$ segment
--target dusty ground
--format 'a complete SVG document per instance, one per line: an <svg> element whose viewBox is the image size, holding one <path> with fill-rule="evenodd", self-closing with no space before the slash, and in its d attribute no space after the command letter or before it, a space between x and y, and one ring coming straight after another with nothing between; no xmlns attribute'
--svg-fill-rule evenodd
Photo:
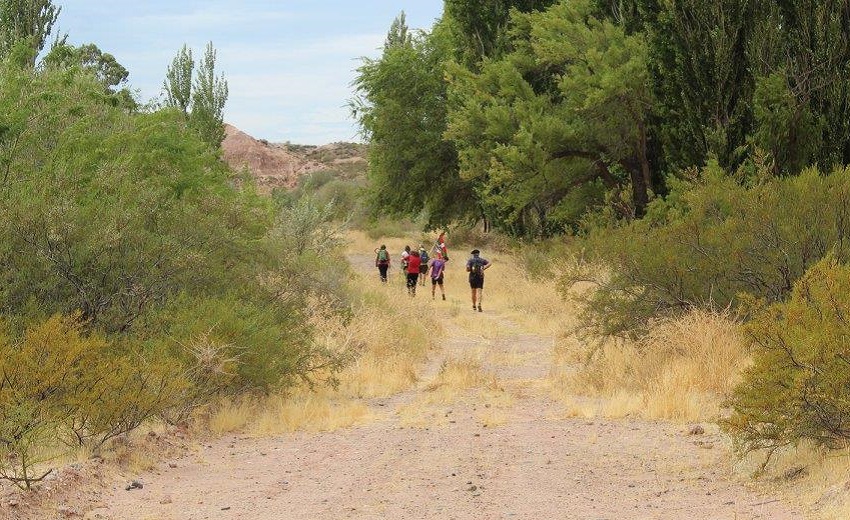
<svg viewBox="0 0 850 520"><path fill-rule="evenodd" d="M706 425L707 434L689 435L686 426L652 422L566 418L560 405L548 398L548 374L552 339L521 332L493 339L472 335L447 319L448 339L422 370L421 381L415 389L392 398L370 402L376 416L365 425L330 433L314 434L299 433L265 440L232 436L207 444L179 459L163 460L158 469L143 475L118 475L79 513L86 518L123 520L140 519L527 519L792 519L804 517L793 507L749 489L731 475L728 450L715 430ZM442 366L453 362L480 363L480 380L473 388L446 394L435 382ZM486 310L476 318L504 327L504 317L498 309ZM453 296L449 302L434 302L435 306L454 304L468 314L465 299ZM144 483L143 489L124 490L133 478Z"/></svg>

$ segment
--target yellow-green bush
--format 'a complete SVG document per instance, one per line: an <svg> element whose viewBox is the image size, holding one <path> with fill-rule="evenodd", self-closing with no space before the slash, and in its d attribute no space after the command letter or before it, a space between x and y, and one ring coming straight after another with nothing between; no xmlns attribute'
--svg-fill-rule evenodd
<svg viewBox="0 0 850 520"><path fill-rule="evenodd" d="M172 397L182 384L179 375L165 363L119 354L107 340L97 334L85 334L77 316L65 317L57 315L29 328L22 337L14 338L7 335L0 336L0 476L26 488L43 475L32 475L33 468L46 461L42 454L50 453L61 440L97 449L109 439L131 430L173 404Z"/></svg>
<svg viewBox="0 0 850 520"><path fill-rule="evenodd" d="M827 257L807 271L795 284L788 302L755 307L753 318L744 328L753 350L754 364L746 372L731 401L734 412L725 425L735 438L740 451L763 449L771 450L806 439L830 447L843 446L850 438L850 266Z"/></svg>

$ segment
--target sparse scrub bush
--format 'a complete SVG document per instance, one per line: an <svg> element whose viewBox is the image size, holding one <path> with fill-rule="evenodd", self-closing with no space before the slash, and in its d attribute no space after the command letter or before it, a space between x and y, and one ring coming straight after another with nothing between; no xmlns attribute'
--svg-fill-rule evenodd
<svg viewBox="0 0 850 520"><path fill-rule="evenodd" d="M815 265L796 283L789 301L770 305L754 303L753 318L745 328L747 338L753 350L754 364L746 372L731 401L734 412L725 425L737 441L737 447L743 452L765 449L771 452L777 448L805 440L831 448L846 447L850 436L850 403L847 399L850 381L850 267L830 256Z"/></svg>
<svg viewBox="0 0 850 520"><path fill-rule="evenodd" d="M563 279L565 288L579 281L591 281L597 288L582 298L583 310L582 320L590 332L605 335L633 335L646 330L655 318L680 315L694 308L724 308L738 304L739 294L749 294L775 302L787 297L795 280L831 250L841 258L846 257L850 227L850 171L842 167L825 176L812 168L795 177L769 180L751 187L743 186L710 166L699 183L676 183L670 195L650 204L646 218L620 226L595 229L577 245L583 248L585 260Z"/></svg>
<svg viewBox="0 0 850 520"><path fill-rule="evenodd" d="M364 226L364 230L369 238L373 239L390 238L404 238L414 236L422 232L422 224L408 220L403 220L387 217L378 217L378 218L366 221Z"/></svg>

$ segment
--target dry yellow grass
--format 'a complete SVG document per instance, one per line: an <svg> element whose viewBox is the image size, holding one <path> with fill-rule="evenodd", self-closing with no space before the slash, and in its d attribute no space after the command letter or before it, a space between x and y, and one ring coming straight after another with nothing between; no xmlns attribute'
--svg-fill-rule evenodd
<svg viewBox="0 0 850 520"><path fill-rule="evenodd" d="M737 324L726 314L694 311L680 318L662 321L654 326L647 337L638 342L611 341L605 344L597 357L585 365L575 365L582 354L574 341L559 341L554 357L553 394L570 404L575 394L604 398L605 402L594 407L594 414L612 417L636 416L655 419L659 418L686 422L712 420L719 414L722 400L734 387L748 359Z"/></svg>
<svg viewBox="0 0 850 520"><path fill-rule="evenodd" d="M364 422L370 418L371 412L364 402L348 399L340 399L325 395L304 391L294 395L278 396L265 403L252 426L252 433L263 435L273 435L301 430L314 431L331 431Z"/></svg>
<svg viewBox="0 0 850 520"><path fill-rule="evenodd" d="M514 397L504 389L493 375L486 373L482 367L480 357L473 355L469 357L447 360L443 364L433 380L423 385L423 392L415 399L398 409L400 424L406 427L431 427L443 425L451 421L452 405L458 402L468 401L474 403L477 410L475 417L483 426L493 427L505 424L508 419L507 410L514 406Z"/></svg>
<svg viewBox="0 0 850 520"><path fill-rule="evenodd" d="M236 401L224 400L210 414L207 424L209 431L216 435L237 432L261 436L266 435L274 435L302 430L307 431L331 431L362 423L370 418L369 409L363 402L342 397L330 390L312 390L308 388L301 388L292 393L259 398L246 397Z"/></svg>
<svg viewBox="0 0 850 520"><path fill-rule="evenodd" d="M437 402L444 403L453 401L464 391L483 385L486 380L486 376L478 359L468 358L464 359L454 359L444 362L434 380L427 384L424 389L428 397L428 402Z"/></svg>
<svg viewBox="0 0 850 520"><path fill-rule="evenodd" d="M212 433L219 434L238 431L258 435L271 435L298 430L327 431L346 427L369 420L372 416L363 399L390 396L410 388L417 382L417 369L443 334L443 329L435 316L406 305L398 305L398 287L380 285L360 274L356 274L351 286L352 298L351 319L341 321L323 301L313 301L310 306L311 324L316 332L316 340L325 348L351 356L351 362L337 375L337 387L297 388L287 394L277 394L262 398L245 398L237 401L223 400L209 414L206 425Z"/></svg>

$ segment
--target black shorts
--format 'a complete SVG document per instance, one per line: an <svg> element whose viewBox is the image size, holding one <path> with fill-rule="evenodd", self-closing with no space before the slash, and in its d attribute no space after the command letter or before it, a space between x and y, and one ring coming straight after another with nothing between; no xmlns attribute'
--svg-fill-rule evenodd
<svg viewBox="0 0 850 520"><path fill-rule="evenodd" d="M418 281L419 275L419 273L407 273L407 286L410 287L415 287Z"/></svg>
<svg viewBox="0 0 850 520"><path fill-rule="evenodd" d="M472 289L483 289L484 285L484 277L481 275L477 275L470 274L469 279L469 284Z"/></svg>
<svg viewBox="0 0 850 520"><path fill-rule="evenodd" d="M442 274L437 278L432 278L432 285L444 285L444 278Z"/></svg>

